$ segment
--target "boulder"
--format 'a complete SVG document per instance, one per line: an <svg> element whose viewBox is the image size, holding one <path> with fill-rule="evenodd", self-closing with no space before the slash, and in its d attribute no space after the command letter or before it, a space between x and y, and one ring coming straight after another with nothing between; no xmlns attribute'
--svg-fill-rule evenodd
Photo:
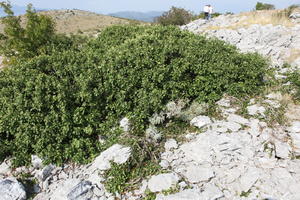
<svg viewBox="0 0 300 200"><path fill-rule="evenodd" d="M172 173L167 173L169 174L162 174L154 176L153 176L149 179L148 186L149 190L152 192L159 192L167 190L173 187L178 183L179 179L179 178L176 174Z"/></svg>
<svg viewBox="0 0 300 200"><path fill-rule="evenodd" d="M131 154L131 149L130 147L126 147L118 144L116 144L104 151L97 157L89 168L89 169L93 171L98 169L99 170L106 170L110 169L111 165L110 163L111 161L118 164L122 164L126 162L129 158Z"/></svg>
<svg viewBox="0 0 300 200"><path fill-rule="evenodd" d="M93 187L91 182L87 181L82 181L74 187L72 189L68 194L67 197L68 200L90 200L93 195Z"/></svg>
<svg viewBox="0 0 300 200"><path fill-rule="evenodd" d="M199 128L201 128L205 126L210 124L211 123L211 119L209 117L205 116L200 116L193 118L190 123L190 124Z"/></svg>
<svg viewBox="0 0 300 200"><path fill-rule="evenodd" d="M188 182L193 183L207 182L212 178L216 175L215 174L211 167L212 166L192 166L194 165L187 167L185 172L182 175L186 178Z"/></svg>
<svg viewBox="0 0 300 200"><path fill-rule="evenodd" d="M3 200L25 200L26 198L26 192L24 186L14 178L8 178L0 180L0 199Z"/></svg>

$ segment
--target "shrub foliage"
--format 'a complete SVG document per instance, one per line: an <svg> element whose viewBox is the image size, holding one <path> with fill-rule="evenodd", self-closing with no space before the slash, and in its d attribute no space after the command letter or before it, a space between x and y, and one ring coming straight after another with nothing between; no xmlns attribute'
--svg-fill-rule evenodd
<svg viewBox="0 0 300 200"><path fill-rule="evenodd" d="M163 13L162 16L156 18L155 21L157 23L163 25L184 25L188 23L192 20L194 16L193 13L182 8L173 7L168 11Z"/></svg>
<svg viewBox="0 0 300 200"><path fill-rule="evenodd" d="M0 74L0 145L1 159L11 154L15 159L16 164L23 164L29 161L31 154L38 154L49 162L60 163L67 161L86 162L105 147L98 142L99 135L112 141L119 136L118 123L123 116L129 117L134 124L133 135L142 136L149 117L161 110L166 103L172 100L183 99L195 100L212 103L221 98L224 93L236 96L251 94L257 91L263 84L263 76L266 71L267 62L257 54L242 54L234 47L216 39L208 39L203 36L193 34L175 27L153 26L149 27L137 26L117 26L108 28L101 33L98 38L91 40L80 48L73 47L68 50L57 50L48 55L43 54L4 70Z"/></svg>
<svg viewBox="0 0 300 200"><path fill-rule="evenodd" d="M270 4L259 2L258 1L255 7L255 10L274 10L275 8L276 7L272 4Z"/></svg>

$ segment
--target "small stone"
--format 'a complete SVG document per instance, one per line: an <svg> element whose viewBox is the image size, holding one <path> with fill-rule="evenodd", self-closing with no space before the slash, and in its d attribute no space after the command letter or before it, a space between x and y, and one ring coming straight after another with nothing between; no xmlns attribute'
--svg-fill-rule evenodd
<svg viewBox="0 0 300 200"><path fill-rule="evenodd" d="M11 170L10 165L8 162L9 161L4 161L0 166L0 175L4 175L8 174Z"/></svg>
<svg viewBox="0 0 300 200"><path fill-rule="evenodd" d="M31 156L31 160L32 166L36 169L41 169L43 166L43 162L41 158L40 159L37 155L33 155Z"/></svg>
<svg viewBox="0 0 300 200"><path fill-rule="evenodd" d="M90 199L93 195L92 187L92 183L88 181L83 181L78 184L68 193L67 198L69 200L87 199Z"/></svg>
<svg viewBox="0 0 300 200"><path fill-rule="evenodd" d="M159 192L170 189L170 188L174 186L178 183L179 179L179 178L176 174L172 173L167 173L169 174L162 174L154 176L152 176L148 182L148 187L151 192Z"/></svg>
<svg viewBox="0 0 300 200"><path fill-rule="evenodd" d="M289 158L290 150L289 151L290 147L288 144L278 141L276 141L275 144L275 155L280 158L284 159L288 159Z"/></svg>
<svg viewBox="0 0 300 200"><path fill-rule="evenodd" d="M89 168L89 169L93 171L98 169L101 170L105 170L110 169L111 166L110 163L112 161L117 164L122 164L126 162L129 158L131 154L131 148L129 147L125 147L121 145L117 144L116 144L104 151L97 157Z"/></svg>
<svg viewBox="0 0 300 200"><path fill-rule="evenodd" d="M240 186L242 191L246 192L250 190L251 188L256 182L259 178L260 177L260 173L257 168L249 168L245 174L243 175L242 176L240 180Z"/></svg>
<svg viewBox="0 0 300 200"><path fill-rule="evenodd" d="M3 200L25 200L26 198L26 192L24 186L14 178L8 178L0 180L0 199Z"/></svg>
<svg viewBox="0 0 300 200"><path fill-rule="evenodd" d="M126 132L130 131L130 122L128 118L126 117L124 118L120 121L120 127L124 130L122 131Z"/></svg>
<svg viewBox="0 0 300 200"><path fill-rule="evenodd" d="M228 99L223 98L215 103L218 105L224 107L230 107L230 100Z"/></svg>
<svg viewBox="0 0 300 200"><path fill-rule="evenodd" d="M162 168L167 169L170 165L168 161L164 160L162 160L159 164Z"/></svg>
<svg viewBox="0 0 300 200"><path fill-rule="evenodd" d="M188 182L193 183L207 182L208 181L212 178L215 177L215 173L214 172L211 168L212 167L204 166L190 166L186 168L186 172L183 173L183 175L187 180Z"/></svg>
<svg viewBox="0 0 300 200"><path fill-rule="evenodd" d="M239 131L242 127L239 123L233 122L225 122L223 125L228 129L233 132L235 132Z"/></svg>
<svg viewBox="0 0 300 200"><path fill-rule="evenodd" d="M68 177L68 176L63 170L60 174L59 172L58 179L67 179Z"/></svg>
<svg viewBox="0 0 300 200"><path fill-rule="evenodd" d="M288 131L295 133L300 133L300 121L293 121L291 125L288 129Z"/></svg>
<svg viewBox="0 0 300 200"><path fill-rule="evenodd" d="M225 196L224 195L223 193L219 188L212 184L209 184L205 185L204 191L201 195L204 197L202 199L212 200L216 200L221 198Z"/></svg>
<svg viewBox="0 0 300 200"><path fill-rule="evenodd" d="M300 156L300 133L291 133L289 134L290 136L292 141L293 147L293 151L295 155L296 156Z"/></svg>
<svg viewBox="0 0 300 200"><path fill-rule="evenodd" d="M242 117L238 115L234 114L230 114L227 119L229 122L233 122L238 123L244 125L245 125L249 124L249 120Z"/></svg>
<svg viewBox="0 0 300 200"><path fill-rule="evenodd" d="M259 115L257 114L264 116L264 114L266 110L263 106L253 105L247 107L248 114L253 116L254 115Z"/></svg>
<svg viewBox="0 0 300 200"><path fill-rule="evenodd" d="M205 116L200 116L193 118L190 123L190 124L199 128L201 128L205 126L210 124L211 123L211 119L209 117Z"/></svg>
<svg viewBox="0 0 300 200"><path fill-rule="evenodd" d="M177 144L176 140L172 139L170 139L166 141L165 146L164 146L166 150L178 149L176 148L178 148L178 144Z"/></svg>
<svg viewBox="0 0 300 200"><path fill-rule="evenodd" d="M45 166L37 175L37 178L42 182L46 180L51 174L52 170L54 170L55 166L53 165L49 165Z"/></svg>

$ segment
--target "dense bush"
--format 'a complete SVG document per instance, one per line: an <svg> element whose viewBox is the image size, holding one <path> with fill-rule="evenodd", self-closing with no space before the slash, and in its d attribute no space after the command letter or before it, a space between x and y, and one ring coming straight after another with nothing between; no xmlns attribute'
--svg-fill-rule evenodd
<svg viewBox="0 0 300 200"><path fill-rule="evenodd" d="M142 136L149 117L162 109L165 104L171 100L184 99L213 102L221 98L224 93L237 96L255 93L263 83L262 79L266 69L266 61L257 54L242 54L234 47L216 39L208 39L203 36L193 34L174 27L153 26L149 27L127 26L117 26L108 28L101 33L98 38L90 41L81 48L74 48L64 51L55 51L48 55L41 55L0 72L0 150L2 158L9 155L14 156L17 164L23 164L30 160L30 154L38 154L50 162L60 163L67 161L86 162L103 148L97 141L99 135L112 141L117 138L119 133L117 127L120 119L126 115L136 124L132 134Z"/></svg>
<svg viewBox="0 0 300 200"><path fill-rule="evenodd" d="M182 8L173 7L168 11L163 13L162 16L156 18L155 21L157 23L165 26L168 25L184 25L188 23L192 20L194 15L189 11L186 10Z"/></svg>
<svg viewBox="0 0 300 200"><path fill-rule="evenodd" d="M4 33L0 35L1 42L0 45L0 53L6 57L10 64L15 64L15 63L25 59L27 60L39 55L44 54L50 54L54 51L60 50L59 51L68 49L72 47L79 46L82 42L87 40L83 37L76 36L68 37L64 35L60 35L55 33L55 24L53 20L48 16L39 14L33 9L31 4L28 5L27 10L25 16L25 25L22 24L21 16L14 16L14 14L9 3L4 2L0 2L0 7L2 7L7 15L7 16L2 18L1 21L4 26Z"/></svg>
<svg viewBox="0 0 300 200"><path fill-rule="evenodd" d="M255 10L274 10L275 8L276 7L272 4L270 4L259 2L258 1L255 7Z"/></svg>

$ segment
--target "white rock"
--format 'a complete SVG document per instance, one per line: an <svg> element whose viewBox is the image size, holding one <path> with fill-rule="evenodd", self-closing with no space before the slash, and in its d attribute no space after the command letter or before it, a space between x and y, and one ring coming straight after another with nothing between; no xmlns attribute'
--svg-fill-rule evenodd
<svg viewBox="0 0 300 200"><path fill-rule="evenodd" d="M24 186L20 183L14 178L8 178L0 180L0 199L3 200L25 200L26 198L26 192Z"/></svg>
<svg viewBox="0 0 300 200"><path fill-rule="evenodd" d="M186 178L188 182L193 183L197 183L204 182L208 181L215 176L215 174L211 167L207 166L188 166L186 169L186 170L182 175Z"/></svg>
<svg viewBox="0 0 300 200"><path fill-rule="evenodd" d="M68 200L77 200L81 199L84 200L91 199L91 198L93 195L92 187L92 183L88 181L82 181L74 187L72 189L68 194L67 197Z"/></svg>
<svg viewBox="0 0 300 200"><path fill-rule="evenodd" d="M36 176L39 181L42 182L46 180L51 174L51 173L55 168L55 166L51 164L46 166L38 173L37 174Z"/></svg>
<svg viewBox="0 0 300 200"><path fill-rule="evenodd" d="M11 170L9 161L4 161L0 166L0 175L4 175L8 174Z"/></svg>
<svg viewBox="0 0 300 200"><path fill-rule="evenodd" d="M127 132L130 131L130 122L128 118L126 117L124 118L120 121L120 126L123 130L123 131Z"/></svg>
<svg viewBox="0 0 300 200"><path fill-rule="evenodd" d="M173 139L168 139L170 140L167 140L164 146L166 150L168 150L177 149L178 147L177 141Z"/></svg>
<svg viewBox="0 0 300 200"><path fill-rule="evenodd" d="M211 123L211 119L209 117L205 116L200 116L193 118L190 123L190 124L199 128L201 128L205 126L210 124Z"/></svg>
<svg viewBox="0 0 300 200"><path fill-rule="evenodd" d="M291 124L290 128L289 126L287 130L294 133L300 133L300 121L293 121Z"/></svg>
<svg viewBox="0 0 300 200"><path fill-rule="evenodd" d="M241 191L242 191L246 192L250 190L251 188L256 182L259 179L260 175L260 171L256 168L252 168L254 167L250 168L249 168L247 172L243 175L241 176L240 183Z"/></svg>
<svg viewBox="0 0 300 200"><path fill-rule="evenodd" d="M249 124L249 120L247 119L245 119L245 118L235 114L230 114L227 119L229 122L235 122L240 124L245 125Z"/></svg>
<svg viewBox="0 0 300 200"><path fill-rule="evenodd" d="M230 107L230 100L228 99L223 98L215 103L218 105L224 107Z"/></svg>
<svg viewBox="0 0 300 200"><path fill-rule="evenodd" d="M223 193L219 188L212 184L206 184L204 188L204 192L200 195L204 196L200 199L207 200L216 200L221 198L225 196L224 195Z"/></svg>
<svg viewBox="0 0 300 200"><path fill-rule="evenodd" d="M289 158L290 151L290 147L287 143L279 142L281 141L276 141L275 144L275 152L276 156L280 158L287 159Z"/></svg>
<svg viewBox="0 0 300 200"><path fill-rule="evenodd" d="M178 183L179 179L179 178L176 174L172 173L167 173L169 174L162 174L154 176L151 177L148 182L148 187L151 192L160 192L166 190L167 190L173 187Z"/></svg>
<svg viewBox="0 0 300 200"><path fill-rule="evenodd" d="M223 125L228 129L233 132L235 132L239 131L242 127L239 123L233 122L224 122Z"/></svg>
<svg viewBox="0 0 300 200"><path fill-rule="evenodd" d="M300 133L289 133L290 136L292 141L294 154L297 156L300 156Z"/></svg>
<svg viewBox="0 0 300 200"><path fill-rule="evenodd" d="M158 195L156 198L156 200L202 200L202 196L200 191L193 189L187 189L175 194L173 194L166 196L162 196Z"/></svg>
<svg viewBox="0 0 300 200"><path fill-rule="evenodd" d="M43 166L43 162L41 158L40 159L37 155L33 155L31 156L31 160L32 166L36 169L41 169Z"/></svg>
<svg viewBox="0 0 300 200"><path fill-rule="evenodd" d="M97 157L89 168L91 170L105 170L110 169L111 165L110 164L111 161L118 164L122 164L126 162L129 158L131 154L131 148L129 147L125 147L121 145L117 144L116 144L104 151Z"/></svg>
<svg viewBox="0 0 300 200"><path fill-rule="evenodd" d="M263 106L253 105L247 107L248 114L253 116L254 115L259 115L257 114L264 116L264 114L266 110Z"/></svg>

